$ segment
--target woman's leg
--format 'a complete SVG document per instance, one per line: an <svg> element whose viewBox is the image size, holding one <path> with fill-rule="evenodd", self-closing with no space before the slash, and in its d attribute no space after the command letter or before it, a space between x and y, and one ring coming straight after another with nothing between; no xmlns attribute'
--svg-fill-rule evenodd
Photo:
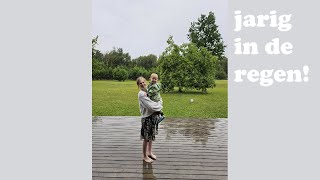
<svg viewBox="0 0 320 180"><path fill-rule="evenodd" d="M154 160L156 160L156 156L153 154L152 149L152 141L148 141L150 142L147 142L147 153L146 151L147 156L148 156Z"/></svg>
<svg viewBox="0 0 320 180"><path fill-rule="evenodd" d="M148 144L149 144L147 140L143 140L143 160L149 163L153 162L154 161L150 158L149 158L147 153L148 149Z"/></svg>

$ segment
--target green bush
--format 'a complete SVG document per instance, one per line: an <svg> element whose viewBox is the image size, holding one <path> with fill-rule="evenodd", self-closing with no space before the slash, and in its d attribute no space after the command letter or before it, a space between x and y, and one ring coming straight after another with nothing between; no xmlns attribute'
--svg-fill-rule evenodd
<svg viewBox="0 0 320 180"><path fill-rule="evenodd" d="M148 74L147 70L146 69L142 67L137 67L137 66L135 67L131 69L130 68L128 73L129 75L129 79L135 80L139 77L142 76L146 78L147 78L146 75L147 74Z"/></svg>
<svg viewBox="0 0 320 180"><path fill-rule="evenodd" d="M113 69L113 79L120 81L126 81L124 80L128 79L128 74L127 70L121 67L116 67L118 68Z"/></svg>
<svg viewBox="0 0 320 180"><path fill-rule="evenodd" d="M92 68L92 79L95 80L100 80L104 79L111 80L113 77L113 73L111 68L110 67L106 67L102 66L98 68Z"/></svg>
<svg viewBox="0 0 320 180"><path fill-rule="evenodd" d="M215 77L215 78L219 80L223 80L227 79L227 75L225 71L222 70L224 69L220 69L216 72Z"/></svg>

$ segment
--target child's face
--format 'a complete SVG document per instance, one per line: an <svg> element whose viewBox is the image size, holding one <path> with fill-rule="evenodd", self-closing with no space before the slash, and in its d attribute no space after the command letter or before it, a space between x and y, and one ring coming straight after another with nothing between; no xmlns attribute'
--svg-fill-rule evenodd
<svg viewBox="0 0 320 180"><path fill-rule="evenodd" d="M151 77L151 81L152 83L156 83L157 81L157 77Z"/></svg>

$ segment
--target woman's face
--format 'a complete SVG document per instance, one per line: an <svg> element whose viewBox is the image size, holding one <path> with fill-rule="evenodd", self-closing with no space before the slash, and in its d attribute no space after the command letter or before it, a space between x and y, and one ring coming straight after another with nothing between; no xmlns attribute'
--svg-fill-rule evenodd
<svg viewBox="0 0 320 180"><path fill-rule="evenodd" d="M141 79L140 78L139 85L140 89L146 89L146 85L145 80Z"/></svg>

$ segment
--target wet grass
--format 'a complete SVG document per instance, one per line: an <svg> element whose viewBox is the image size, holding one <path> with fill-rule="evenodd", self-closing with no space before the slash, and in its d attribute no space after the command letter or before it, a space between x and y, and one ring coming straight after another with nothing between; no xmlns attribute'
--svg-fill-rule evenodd
<svg viewBox="0 0 320 180"><path fill-rule="evenodd" d="M211 88L207 89L208 93L203 95L200 91L194 90L190 90L180 94L176 89L171 93L162 93L161 95L163 99L164 105L163 111L167 117L178 117L201 118L227 118L228 106L228 84L227 80L216 80L216 87L212 89ZM137 95L139 90L135 81L128 81L123 82L107 80L103 80L99 81L92 81L92 116L140 116ZM193 98L193 102L189 101Z"/></svg>

